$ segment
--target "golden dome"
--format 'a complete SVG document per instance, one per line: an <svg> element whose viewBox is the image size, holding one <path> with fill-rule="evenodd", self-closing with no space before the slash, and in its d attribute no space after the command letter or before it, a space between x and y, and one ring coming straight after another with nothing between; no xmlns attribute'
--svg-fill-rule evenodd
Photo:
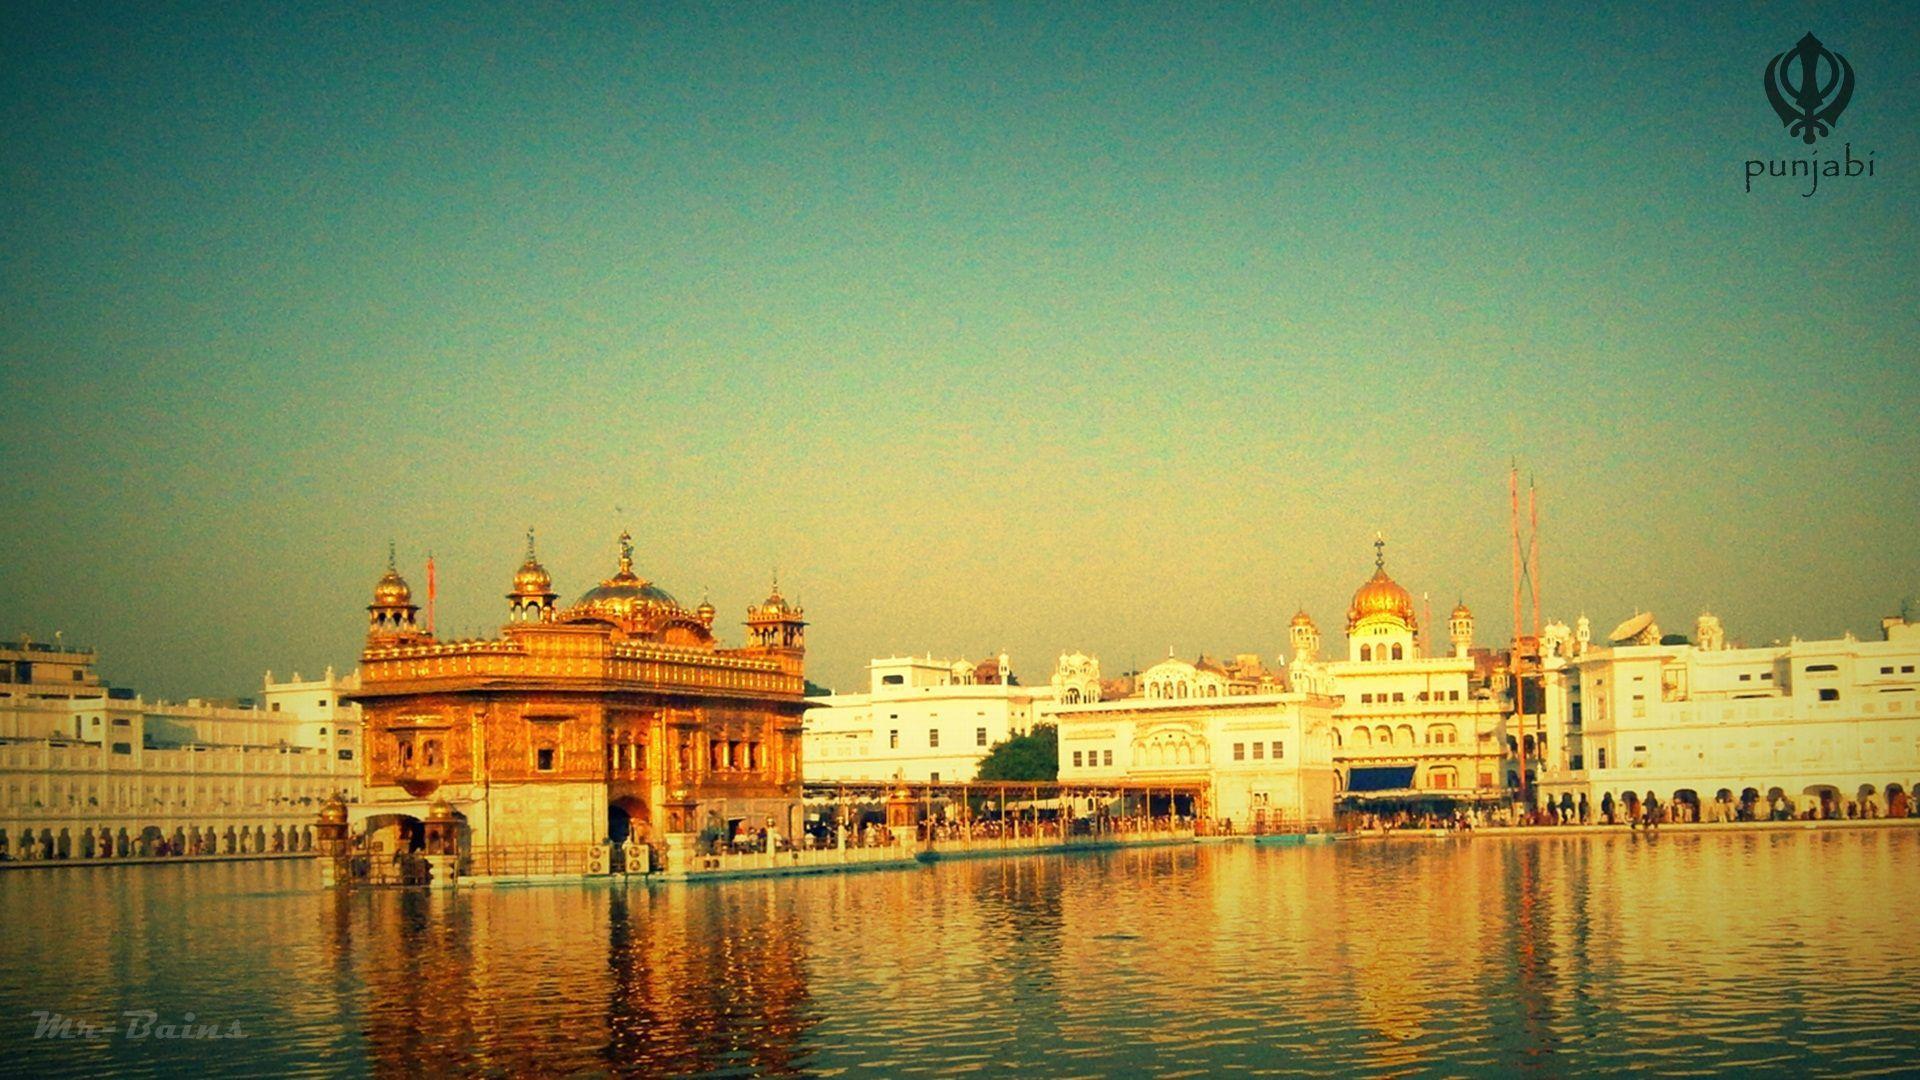
<svg viewBox="0 0 1920 1080"><path fill-rule="evenodd" d="M620 557L617 572L580 596L573 604L558 616L558 622L600 622L615 626L630 635L657 638L663 634L701 627L698 619L684 608L670 593L634 572L631 535L623 532L620 541ZM710 641L711 635L701 628L696 637Z"/></svg>
<svg viewBox="0 0 1920 1080"><path fill-rule="evenodd" d="M410 587L393 569L389 569L376 584L374 592L374 603L379 606L403 606L409 604L411 598Z"/></svg>
<svg viewBox="0 0 1920 1080"><path fill-rule="evenodd" d="M1469 619L1473 616L1470 610L1461 600L1451 614L1452 619Z"/></svg>
<svg viewBox="0 0 1920 1080"><path fill-rule="evenodd" d="M319 816L320 822L324 824L344 824L347 820L348 812L343 800L336 793L323 807Z"/></svg>
<svg viewBox="0 0 1920 1080"><path fill-rule="evenodd" d="M1377 538L1375 542L1376 550L1376 572L1355 592L1350 605L1348 630L1352 629L1363 620L1376 616L1387 616L1398 620L1411 630L1416 624L1414 601L1409 592L1389 577L1384 570L1384 540Z"/></svg>
<svg viewBox="0 0 1920 1080"><path fill-rule="evenodd" d="M538 560L535 553L533 530L529 529L526 555L523 563L514 576L513 587L513 595L522 596L543 596L551 593L552 579Z"/></svg>
<svg viewBox="0 0 1920 1080"><path fill-rule="evenodd" d="M1292 618L1290 625L1296 627L1314 627L1314 621L1303 607Z"/></svg>
<svg viewBox="0 0 1920 1080"><path fill-rule="evenodd" d="M409 606L411 602L411 593L410 588L403 578L397 573L393 545L390 540L389 551L389 563L386 571L375 585L373 607L392 607Z"/></svg>
<svg viewBox="0 0 1920 1080"><path fill-rule="evenodd" d="M454 819L454 812L449 802L443 796L435 798L429 807L426 821L449 821Z"/></svg>

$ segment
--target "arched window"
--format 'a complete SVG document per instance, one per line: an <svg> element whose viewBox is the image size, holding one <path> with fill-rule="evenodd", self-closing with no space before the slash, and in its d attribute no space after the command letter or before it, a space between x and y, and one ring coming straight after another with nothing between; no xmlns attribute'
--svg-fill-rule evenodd
<svg viewBox="0 0 1920 1080"><path fill-rule="evenodd" d="M1371 661L1373 658L1373 654L1372 646L1368 644L1364 644L1360 646L1360 659L1363 661Z"/></svg>
<svg viewBox="0 0 1920 1080"><path fill-rule="evenodd" d="M1403 659L1403 646L1399 643L1394 643L1391 648L1391 657L1394 661Z"/></svg>

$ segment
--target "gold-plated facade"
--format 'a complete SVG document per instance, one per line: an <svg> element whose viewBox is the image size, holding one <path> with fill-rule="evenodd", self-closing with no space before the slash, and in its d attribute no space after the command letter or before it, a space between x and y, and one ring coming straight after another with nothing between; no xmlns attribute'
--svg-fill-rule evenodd
<svg viewBox="0 0 1920 1080"><path fill-rule="evenodd" d="M635 572L631 539L623 534L617 571L566 608L555 608L550 578L530 547L508 594L510 619L496 637L445 642L414 627L411 606L380 579L355 699L363 706L364 801L352 812L361 849L375 861L423 845L430 801L452 809L466 874L585 870L646 844L663 853L667 834L771 828L789 836L798 832L805 623L797 606L749 608L749 644L725 649L712 635L710 607L689 613L668 593Z"/></svg>

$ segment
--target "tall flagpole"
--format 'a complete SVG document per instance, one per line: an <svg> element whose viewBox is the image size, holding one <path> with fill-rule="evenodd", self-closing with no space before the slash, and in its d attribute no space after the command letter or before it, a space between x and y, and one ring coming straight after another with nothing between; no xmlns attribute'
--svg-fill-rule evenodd
<svg viewBox="0 0 1920 1080"><path fill-rule="evenodd" d="M427 629L430 636L435 633L435 608L436 586L435 563L431 552L429 551L426 564L427 578Z"/></svg>
<svg viewBox="0 0 1920 1080"><path fill-rule="evenodd" d="M1510 651L1510 673L1513 683L1515 704L1514 711L1515 748L1519 759L1518 779L1522 805L1530 809L1529 787L1523 713L1524 705L1524 687L1521 664L1521 559L1517 483L1517 459L1510 466L1510 519L1512 586L1512 643Z"/></svg>

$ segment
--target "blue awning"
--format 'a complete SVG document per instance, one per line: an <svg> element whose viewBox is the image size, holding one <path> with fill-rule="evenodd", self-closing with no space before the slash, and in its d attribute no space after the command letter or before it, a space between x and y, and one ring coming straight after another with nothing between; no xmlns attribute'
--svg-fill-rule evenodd
<svg viewBox="0 0 1920 1080"><path fill-rule="evenodd" d="M1395 766L1356 767L1350 772L1346 791L1351 792L1367 792L1411 789L1415 769L1413 765Z"/></svg>

